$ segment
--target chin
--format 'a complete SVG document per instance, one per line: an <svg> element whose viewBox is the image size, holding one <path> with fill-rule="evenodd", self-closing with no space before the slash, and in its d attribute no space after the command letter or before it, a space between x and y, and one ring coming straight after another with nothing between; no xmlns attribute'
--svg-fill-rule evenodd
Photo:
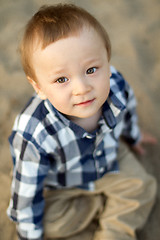
<svg viewBox="0 0 160 240"><path fill-rule="evenodd" d="M97 114L97 112L93 112L93 113L84 114L80 114L76 117L79 118L85 119L90 118Z"/></svg>

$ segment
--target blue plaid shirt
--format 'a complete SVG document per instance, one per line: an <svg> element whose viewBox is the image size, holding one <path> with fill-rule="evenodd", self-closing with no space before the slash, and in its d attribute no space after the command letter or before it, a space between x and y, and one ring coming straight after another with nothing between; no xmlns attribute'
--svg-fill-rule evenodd
<svg viewBox="0 0 160 240"><path fill-rule="evenodd" d="M119 138L121 135L126 138L129 143L134 144L140 139L140 132L137 123L137 116L135 111L136 101L132 90L120 73L116 71L114 67L111 67L112 75L110 79L110 92L107 100L103 106L102 116L99 121L97 130L91 133L87 132L82 128L69 120L62 114L55 109L48 100L41 100L37 95L33 96L23 111L16 119L12 133L9 139L14 166L13 172L12 191L12 197L7 212L11 219L17 222L17 226L19 235L19 239L43 239L43 227L42 222L44 206L44 200L42 194L45 187L56 189L78 187L90 190L94 190L94 181L100 178L105 174L109 172L118 172L117 151L119 143Z"/></svg>

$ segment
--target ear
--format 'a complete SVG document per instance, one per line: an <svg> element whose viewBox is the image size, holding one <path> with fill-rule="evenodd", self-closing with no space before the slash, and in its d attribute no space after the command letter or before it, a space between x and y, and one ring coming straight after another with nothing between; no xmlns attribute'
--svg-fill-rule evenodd
<svg viewBox="0 0 160 240"><path fill-rule="evenodd" d="M36 82L28 76L27 77L27 78L30 84L31 84L35 91L42 100L45 100L47 97L46 96L41 89L38 83Z"/></svg>
<svg viewBox="0 0 160 240"><path fill-rule="evenodd" d="M112 74L109 66L109 77L113 76L112 75Z"/></svg>

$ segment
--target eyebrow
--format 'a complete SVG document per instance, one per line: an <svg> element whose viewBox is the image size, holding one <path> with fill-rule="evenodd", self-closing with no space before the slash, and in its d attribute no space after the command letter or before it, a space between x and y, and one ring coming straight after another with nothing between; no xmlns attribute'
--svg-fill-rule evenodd
<svg viewBox="0 0 160 240"><path fill-rule="evenodd" d="M100 58L92 58L88 60L84 63L89 64L91 64L95 62L97 62L101 60Z"/></svg>
<svg viewBox="0 0 160 240"><path fill-rule="evenodd" d="M61 74L61 73L66 71L66 69L64 68L58 68L58 69L50 73L48 76L50 79L53 75L57 75Z"/></svg>

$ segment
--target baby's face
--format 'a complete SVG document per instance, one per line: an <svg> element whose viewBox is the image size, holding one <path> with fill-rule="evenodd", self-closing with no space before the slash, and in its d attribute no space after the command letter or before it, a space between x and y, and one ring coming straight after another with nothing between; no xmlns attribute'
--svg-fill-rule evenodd
<svg viewBox="0 0 160 240"><path fill-rule="evenodd" d="M96 114L101 108L108 96L110 88L110 69L105 46L101 38L94 29L85 28L77 35L68 37L57 41L51 44L44 49L38 48L35 51L33 55L33 67L39 83L33 84L33 86L39 93L40 97L44 99L47 98L53 105L57 109L68 117L87 118Z"/></svg>

